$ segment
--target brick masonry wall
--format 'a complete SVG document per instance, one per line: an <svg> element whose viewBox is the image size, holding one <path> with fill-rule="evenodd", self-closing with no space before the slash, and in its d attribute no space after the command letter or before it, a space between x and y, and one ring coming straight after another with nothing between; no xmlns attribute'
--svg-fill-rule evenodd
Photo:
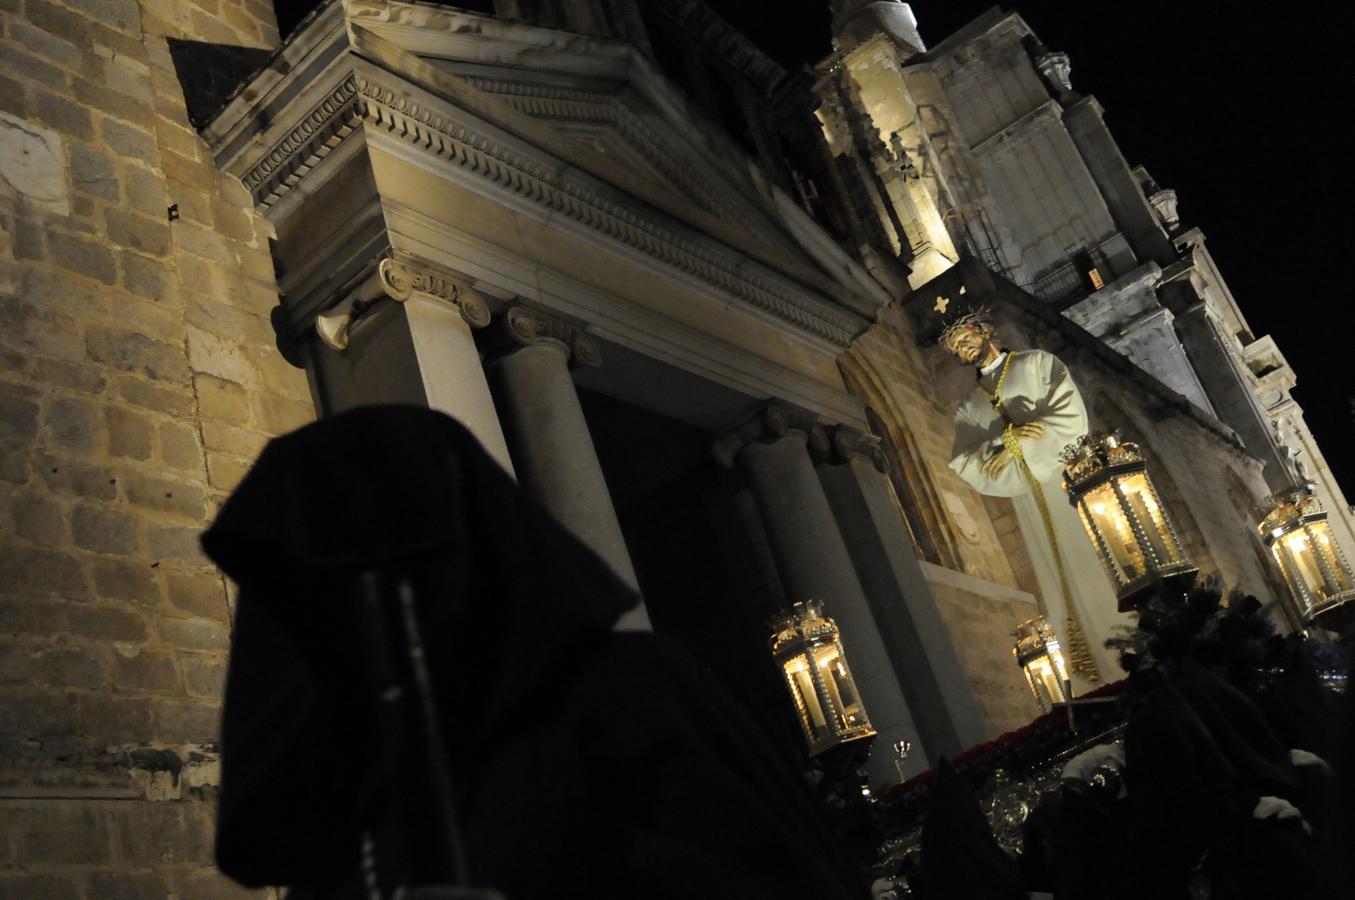
<svg viewBox="0 0 1355 900"><path fill-rule="evenodd" d="M0 0L0 475L0 896L34 898L249 897L210 868L219 709L230 623L227 587L198 551L198 534L267 439L314 417L306 379L278 356L268 315L277 302L265 223L254 216L244 188L218 173L186 115L166 36L269 48L278 44L271 6L264 0L66 0Z"/></svg>

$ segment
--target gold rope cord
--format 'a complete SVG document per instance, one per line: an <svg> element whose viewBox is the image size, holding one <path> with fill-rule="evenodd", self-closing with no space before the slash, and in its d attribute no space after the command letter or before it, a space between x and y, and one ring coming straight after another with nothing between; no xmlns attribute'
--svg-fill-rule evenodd
<svg viewBox="0 0 1355 900"><path fill-rule="evenodd" d="M1085 636L1078 622L1058 540L1042 486L1035 477L1024 457L1019 438L1014 433L1014 425L1002 407L1001 395L1013 354L1008 351L990 398L993 408L1006 422L1002 435L1003 444L1035 499L1053 554L1067 615L1065 628L1069 660L1072 671L1091 682L1099 681L1100 677Z"/></svg>

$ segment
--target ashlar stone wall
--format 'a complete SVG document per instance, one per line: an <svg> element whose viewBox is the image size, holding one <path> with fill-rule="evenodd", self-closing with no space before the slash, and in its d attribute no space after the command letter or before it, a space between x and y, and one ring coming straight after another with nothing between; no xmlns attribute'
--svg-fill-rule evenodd
<svg viewBox="0 0 1355 900"><path fill-rule="evenodd" d="M29 898L244 897L210 867L219 710L230 622L227 586L199 553L198 534L268 438L314 416L305 375L280 359L268 315L277 302L265 224L254 216L243 187L219 175L187 117L166 37L265 47L278 43L272 10L267 0L0 0L0 896Z"/></svg>

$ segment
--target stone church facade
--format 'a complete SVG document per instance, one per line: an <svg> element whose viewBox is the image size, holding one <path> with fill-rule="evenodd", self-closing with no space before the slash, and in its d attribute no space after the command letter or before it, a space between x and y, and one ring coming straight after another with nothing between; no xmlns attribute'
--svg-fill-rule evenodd
<svg viewBox="0 0 1355 900"><path fill-rule="evenodd" d="M836 621L881 746L906 737L927 762L1024 724L1038 712L1011 658L1011 629L1036 613L1041 561L1024 539L1009 501L978 496L948 469L953 410L973 377L934 345L941 310L953 303L991 304L1009 346L1050 349L1069 365L1099 428L1118 427L1141 443L1189 554L1201 570L1269 600L1282 590L1256 534L1251 505L1297 476L1314 480L1342 546L1355 548L1347 506L1289 393L1294 377L1271 340L1252 336L1200 234L1177 219L1174 195L1122 158L1093 98L1073 91L1067 57L1043 47L1017 13L991 12L927 50L904 3L837 3L834 54L810 72L789 73L698 0L653 5L620 0L452 5L374 0L323 3L281 42L272 6L255 0L0 0L0 692L0 897L241 896L210 867L218 719L231 616L231 588L201 555L196 537L268 438L330 412L373 401L427 404L462 420L532 495L642 592L645 609L624 625L679 634L790 738L788 705L767 651L767 617L794 599L821 598ZM893 773L882 751L871 766L879 780Z"/></svg>

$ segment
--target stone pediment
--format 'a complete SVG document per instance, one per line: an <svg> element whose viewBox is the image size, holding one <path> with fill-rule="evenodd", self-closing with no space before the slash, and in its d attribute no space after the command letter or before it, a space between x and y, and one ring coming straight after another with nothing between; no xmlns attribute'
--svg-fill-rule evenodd
<svg viewBox="0 0 1355 900"><path fill-rule="evenodd" d="M666 117L635 112L637 92L625 86L636 56L626 45L580 48L578 42L595 41L427 5L350 3L322 10L204 131L220 166L240 177L262 212L275 219L285 215L289 202L318 188L340 160L376 142L517 209L530 208L650 257L820 341L843 347L865 324L860 314L879 304L879 298L843 288L841 272L828 276L716 165L702 160L701 148L674 141ZM503 78L503 57L537 64L530 77ZM602 141L616 159L588 150L587 141ZM441 30L417 23L429 16L440 17Z"/></svg>

